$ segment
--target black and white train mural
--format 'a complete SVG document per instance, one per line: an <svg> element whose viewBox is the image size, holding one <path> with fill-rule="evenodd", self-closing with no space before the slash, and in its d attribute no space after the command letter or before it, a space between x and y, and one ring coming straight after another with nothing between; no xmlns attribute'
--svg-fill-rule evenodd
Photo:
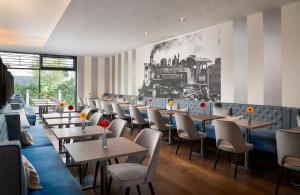
<svg viewBox="0 0 300 195"><path fill-rule="evenodd" d="M171 40L156 44L153 45L148 59L145 59L144 64L144 76L143 83L139 91L139 96L155 97L179 98L220 101L221 97L221 75L220 28L218 27L214 27L209 29L191 34Z"/></svg>

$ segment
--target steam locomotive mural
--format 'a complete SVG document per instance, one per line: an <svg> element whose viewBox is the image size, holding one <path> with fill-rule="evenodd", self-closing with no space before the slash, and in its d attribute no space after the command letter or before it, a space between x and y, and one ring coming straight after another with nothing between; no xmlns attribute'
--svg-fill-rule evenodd
<svg viewBox="0 0 300 195"><path fill-rule="evenodd" d="M180 98L189 99L202 99L208 101L210 100L215 101L220 101L221 85L221 59L219 56L212 59L206 57L200 57L204 46L209 47L209 46L200 44L204 41L198 41L199 45L195 45L195 41L203 38L203 33L197 33L199 34L187 35L190 37L185 37L154 45L150 55L150 60L144 64L144 76L143 83L139 91L139 96L154 97ZM185 53L184 58L181 58L181 53L171 54L169 53L176 51L176 46L178 50L187 48L187 44L192 44L192 47L201 47L201 49L194 48L186 50L192 50L191 54ZM154 55L157 55L158 51L163 54L173 57L162 57L157 63L154 59ZM210 48L210 51L217 51L215 56L219 54L218 48L214 50ZM219 45L219 42L213 45Z"/></svg>

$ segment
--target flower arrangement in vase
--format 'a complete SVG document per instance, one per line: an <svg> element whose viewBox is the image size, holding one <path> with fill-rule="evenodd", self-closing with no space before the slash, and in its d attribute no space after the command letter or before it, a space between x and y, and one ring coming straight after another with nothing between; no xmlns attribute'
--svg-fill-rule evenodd
<svg viewBox="0 0 300 195"><path fill-rule="evenodd" d="M85 112L81 112L80 115L80 119L82 119L82 131L85 131L85 125L86 127L85 122L85 121L87 117L87 114Z"/></svg>
<svg viewBox="0 0 300 195"><path fill-rule="evenodd" d="M254 112L254 108L250 106L249 105L246 109L246 113L248 113L248 124L251 124L252 120L252 113Z"/></svg>
<svg viewBox="0 0 300 195"><path fill-rule="evenodd" d="M174 104L175 103L173 99L169 99L167 103L170 107L170 110L172 110L172 107Z"/></svg>
<svg viewBox="0 0 300 195"><path fill-rule="evenodd" d="M104 119L103 119L99 121L98 125L104 128L104 132L102 138L103 139L102 143L102 147L105 151L106 150L108 146L107 147L107 142L106 129L110 124L110 122L108 120Z"/></svg>
<svg viewBox="0 0 300 195"><path fill-rule="evenodd" d="M68 108L69 113L68 120L71 121L71 111L75 110L74 109L74 106L73 105L69 105Z"/></svg>
<svg viewBox="0 0 300 195"><path fill-rule="evenodd" d="M62 119L62 115L65 107L65 102L63 101L62 100L59 104L59 111Z"/></svg>
<svg viewBox="0 0 300 195"><path fill-rule="evenodd" d="M201 100L199 105L201 112L201 114L205 114L206 104L207 103L203 100Z"/></svg>

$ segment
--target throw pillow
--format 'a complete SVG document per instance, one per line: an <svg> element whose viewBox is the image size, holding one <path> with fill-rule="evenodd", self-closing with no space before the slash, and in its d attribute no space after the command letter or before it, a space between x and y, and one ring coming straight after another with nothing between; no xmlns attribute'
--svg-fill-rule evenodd
<svg viewBox="0 0 300 195"><path fill-rule="evenodd" d="M35 169L25 156L22 155L22 160L25 170L27 180L28 188L28 189L33 190L38 190L42 188L40 185L40 181L39 176Z"/></svg>
<svg viewBox="0 0 300 195"><path fill-rule="evenodd" d="M15 110L19 113L20 117L20 122L21 128L24 128L25 129L30 127L30 125L27 119L26 113L24 108L21 109L17 110Z"/></svg>
<svg viewBox="0 0 300 195"><path fill-rule="evenodd" d="M31 135L28 131L27 129L21 129L21 140L22 144L27 145L32 145L33 143L33 139Z"/></svg>

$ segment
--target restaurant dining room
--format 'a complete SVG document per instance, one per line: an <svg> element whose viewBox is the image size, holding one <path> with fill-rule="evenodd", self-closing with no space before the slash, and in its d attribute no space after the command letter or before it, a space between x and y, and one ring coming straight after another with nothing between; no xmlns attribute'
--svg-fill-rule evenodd
<svg viewBox="0 0 300 195"><path fill-rule="evenodd" d="M300 70L300 0L104 0L0 0L0 195L187 195L240 195L267 195L271 194L300 195Z"/></svg>

